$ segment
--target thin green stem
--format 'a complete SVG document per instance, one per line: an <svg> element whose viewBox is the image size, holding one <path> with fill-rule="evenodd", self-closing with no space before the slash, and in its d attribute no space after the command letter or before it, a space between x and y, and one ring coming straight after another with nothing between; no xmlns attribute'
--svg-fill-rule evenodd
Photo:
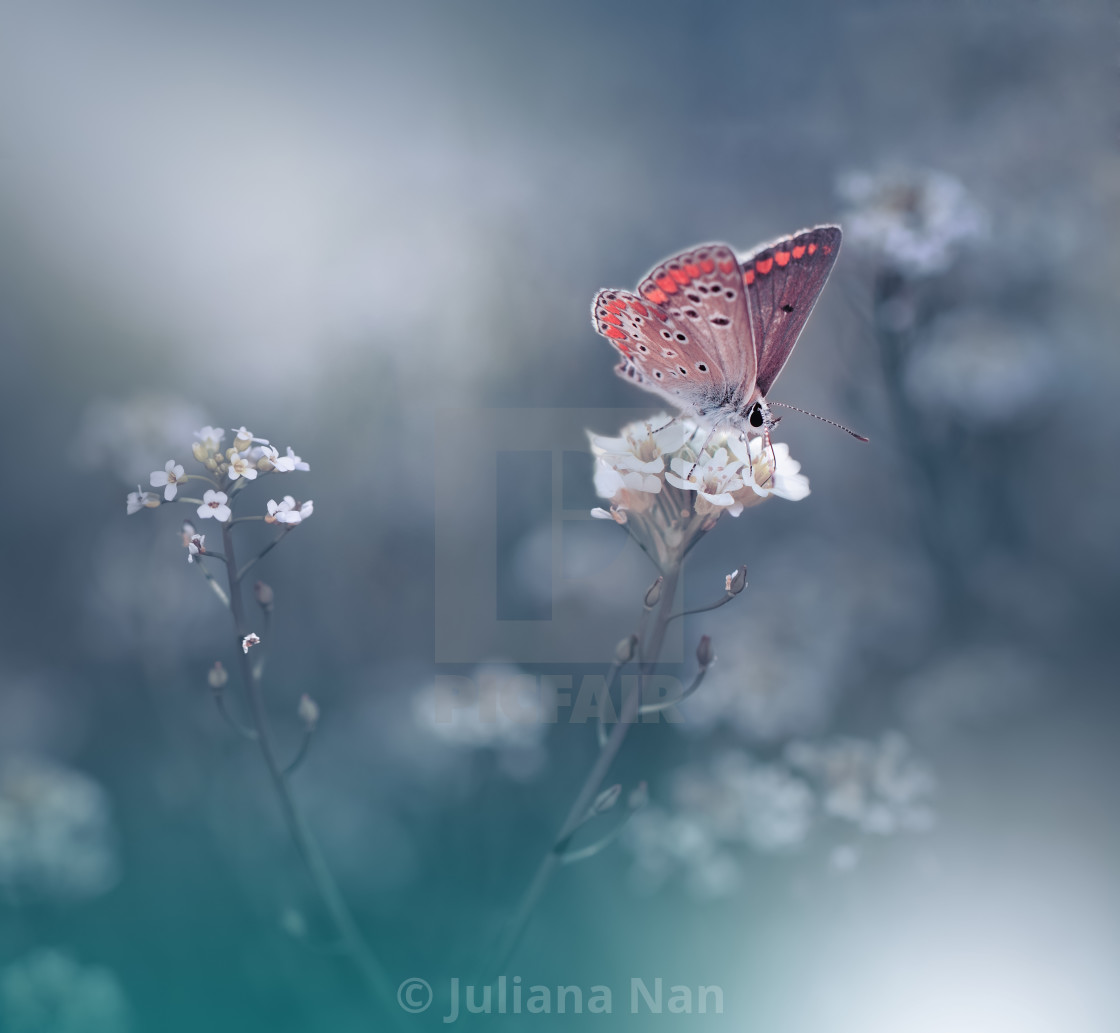
<svg viewBox="0 0 1120 1033"><path fill-rule="evenodd" d="M271 542L267 545L253 558L246 563L241 569L237 571L236 580L239 583L249 571L257 563L282 541L290 532L294 525L287 525L281 533Z"/></svg>
<svg viewBox="0 0 1120 1033"><path fill-rule="evenodd" d="M645 677L651 673L660 653L668 623L669 612L674 603L680 565L672 565L665 571L654 625L647 644L640 641L641 675L624 698L619 720L601 749L549 851L544 856L512 919L506 928L496 950L487 977L500 973L511 958L552 876L561 860L555 848L556 844L564 842L581 823L589 807L600 791L611 765L618 754L630 729L638 718ZM639 626L643 629L649 614L648 608L644 607Z"/></svg>
<svg viewBox="0 0 1120 1033"><path fill-rule="evenodd" d="M397 1015L395 991L385 971L362 935L291 792L285 772L278 762L268 719L261 685L241 644L247 630L240 581L242 573L237 573L232 529L227 523L222 529L224 547L228 560L230 606L235 630L235 648L243 681L246 687L252 720L259 746L291 837L340 939L359 971L372 998L394 1025Z"/></svg>

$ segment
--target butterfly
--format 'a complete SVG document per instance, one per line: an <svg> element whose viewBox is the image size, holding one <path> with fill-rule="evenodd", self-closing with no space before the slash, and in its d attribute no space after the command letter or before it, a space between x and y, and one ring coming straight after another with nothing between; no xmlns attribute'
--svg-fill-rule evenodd
<svg viewBox="0 0 1120 1033"><path fill-rule="evenodd" d="M824 225L801 231L738 257L727 244L711 243L691 248L658 264L640 281L637 294L617 289L599 290L592 304L592 321L597 332L608 339L622 356L615 373L676 405L683 413L715 427L728 422L745 433L749 427L768 435L778 418L773 416L766 397L787 361L836 261L842 238L840 226Z"/></svg>

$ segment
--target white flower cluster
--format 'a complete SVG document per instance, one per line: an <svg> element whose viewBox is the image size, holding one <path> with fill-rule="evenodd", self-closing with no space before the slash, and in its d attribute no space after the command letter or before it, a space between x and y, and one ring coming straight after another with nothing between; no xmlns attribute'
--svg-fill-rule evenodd
<svg viewBox="0 0 1120 1033"><path fill-rule="evenodd" d="M820 744L793 742L786 749L786 761L791 768L813 783L818 792L824 813L833 818L852 823L865 832L882 836L904 831L924 832L935 824L935 816L929 802L937 784L930 769L912 754L907 738L897 732L888 732L877 742L853 739L841 739Z"/></svg>
<svg viewBox="0 0 1120 1033"><path fill-rule="evenodd" d="M742 884L747 851L785 854L806 845L815 830L831 819L870 835L926 831L935 823L929 800L936 786L931 772L913 756L903 735L888 732L878 743L845 738L820 744L792 742L780 760L764 764L741 750L727 750L703 764L686 766L674 773L666 806L651 805L633 816L622 838L633 854L632 882L639 890L653 891L675 875L682 877L687 891L701 898L728 896ZM850 869L858 860L859 850L850 843L832 851L832 866Z"/></svg>
<svg viewBox="0 0 1120 1033"><path fill-rule="evenodd" d="M127 496L126 512L130 515L146 508L156 508L163 503L177 500L195 505L198 520L214 519L223 524L232 518L231 498L260 475L307 471L311 468L289 446L283 455L265 439L256 437L243 426L233 430L233 445L224 451L221 447L225 432L220 428L206 426L197 431L192 450L193 456L203 469L203 473L187 474L182 464L169 459L162 470L153 471L150 476L150 487L162 489L162 495L140 488ZM298 501L293 495L285 495L279 502L274 499L268 501L263 519L268 523L299 524L313 513L312 500ZM185 524L184 533L190 560L204 551L203 536L197 535ZM200 498L189 499L179 496L180 487L192 480L211 484Z"/></svg>
<svg viewBox="0 0 1120 1033"><path fill-rule="evenodd" d="M742 854L744 848L762 852L788 852L800 846L809 834L818 812L814 793L807 782L780 764L759 763L743 751L731 750L715 756L709 764L684 767L676 772L670 791L670 807L651 805L634 815L624 833L624 841L634 854L633 881L637 889L648 891L656 889L675 874L681 874L688 892L700 898L722 897L736 891L742 880Z"/></svg>
<svg viewBox="0 0 1120 1033"><path fill-rule="evenodd" d="M109 799L100 785L82 773L31 756L10 758L0 765L0 886L13 896L58 900L88 899L103 894L117 882L118 874L116 838Z"/></svg>
<svg viewBox="0 0 1120 1033"><path fill-rule="evenodd" d="M945 173L929 170L895 170L879 174L857 172L844 175L837 184L837 193L852 207L842 215L845 237L848 242L874 255L888 267L904 275L921 278L948 270L961 246L987 236L988 215L957 179Z"/></svg>
<svg viewBox="0 0 1120 1033"><path fill-rule="evenodd" d="M748 439L734 430L710 432L691 420L662 413L650 419L625 426L617 438L589 435L595 462L594 482L597 495L610 502L610 509L592 509L592 516L628 525L662 567L682 555L697 536L711 529L724 512L736 517L745 509L772 495L796 501L809 495L809 482L782 442L768 448L762 436Z"/></svg>

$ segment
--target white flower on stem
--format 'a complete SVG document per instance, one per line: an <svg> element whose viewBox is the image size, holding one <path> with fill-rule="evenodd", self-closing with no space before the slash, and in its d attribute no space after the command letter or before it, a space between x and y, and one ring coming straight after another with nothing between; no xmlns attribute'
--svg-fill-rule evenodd
<svg viewBox="0 0 1120 1033"><path fill-rule="evenodd" d="M143 508L157 508L161 503L159 496L151 492L145 491L138 485L137 491L128 494L126 502L126 514L131 515Z"/></svg>
<svg viewBox="0 0 1120 1033"><path fill-rule="evenodd" d="M223 523L231 518L231 510L228 504L228 497L224 491L207 490L204 494L202 504L198 506L197 513L200 519L207 519L212 517Z"/></svg>
<svg viewBox="0 0 1120 1033"><path fill-rule="evenodd" d="M261 640L259 636L255 633L248 633L242 640L242 644L243 652L247 654L252 647L259 644Z"/></svg>
<svg viewBox="0 0 1120 1033"><path fill-rule="evenodd" d="M731 509L737 515L735 493L745 485L739 473L743 465L742 461L731 456L726 448L720 446L713 455L703 451L695 460L679 457L673 458L670 463L670 471L665 474L665 481L678 489L694 491L712 506Z"/></svg>
<svg viewBox="0 0 1120 1033"><path fill-rule="evenodd" d="M615 438L589 434L592 453L605 458L610 466L622 470L635 470L645 473L658 473L665 468L664 457L679 450L695 428L685 420L670 418L666 413L660 413L647 421L633 423L624 428L621 435Z"/></svg>
<svg viewBox="0 0 1120 1033"><path fill-rule="evenodd" d="M184 467L173 460L168 460L163 471L155 471L150 474L150 483L152 487L164 487L164 500L170 502L176 497L178 486L184 476Z"/></svg>
<svg viewBox="0 0 1120 1033"><path fill-rule="evenodd" d="M287 446L287 455L273 460L273 465L278 472L309 471L309 464L303 461L299 456L295 454L291 446Z"/></svg>
<svg viewBox="0 0 1120 1033"><path fill-rule="evenodd" d="M277 449L270 445L259 445L249 450L248 456L255 465L257 469L263 472L270 472L276 470L276 465L280 457Z"/></svg>
<svg viewBox="0 0 1120 1033"><path fill-rule="evenodd" d="M270 499L267 504L267 514L264 520L269 523L281 523L289 525L297 525L313 514L313 500L308 500L299 504L291 495L284 497L280 503Z"/></svg>
<svg viewBox="0 0 1120 1033"><path fill-rule="evenodd" d="M737 494L736 502L741 505L750 505L763 498L773 495L793 501L800 501L810 494L809 479L800 473L800 464L790 456L788 445L784 443L773 443L769 449L762 437L756 437L747 442L742 439L729 436L728 445L744 466L742 479L745 483L745 489Z"/></svg>
<svg viewBox="0 0 1120 1033"><path fill-rule="evenodd" d="M206 550L204 546L205 535L193 534L187 545L188 553L188 563L193 563L198 555L204 554Z"/></svg>
<svg viewBox="0 0 1120 1033"><path fill-rule="evenodd" d="M256 478L258 472L250 457L249 452L239 452L231 455L229 459L229 466L228 475L231 481L243 477L247 480L252 480Z"/></svg>
<svg viewBox="0 0 1120 1033"><path fill-rule="evenodd" d="M239 427L241 428L231 429L234 434L234 445L239 452L245 450L253 443L257 443L263 445L269 445L268 439L256 437L244 426Z"/></svg>

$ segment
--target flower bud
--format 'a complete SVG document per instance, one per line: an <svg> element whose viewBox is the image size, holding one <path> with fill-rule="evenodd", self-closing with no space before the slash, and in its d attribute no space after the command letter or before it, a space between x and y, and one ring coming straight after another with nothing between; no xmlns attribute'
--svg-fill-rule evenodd
<svg viewBox="0 0 1120 1033"><path fill-rule="evenodd" d="M202 442L195 441L192 446L192 452L195 459L201 463L205 463L209 457L209 452Z"/></svg>
<svg viewBox="0 0 1120 1033"><path fill-rule="evenodd" d="M254 584L253 588L254 596L257 602L264 611L271 611L274 601L274 592L270 585L258 579Z"/></svg>
<svg viewBox="0 0 1120 1033"><path fill-rule="evenodd" d="M652 609L659 604L661 596L663 577L659 576L647 591L644 600L644 605L646 609Z"/></svg>
<svg viewBox="0 0 1120 1033"><path fill-rule="evenodd" d="M220 661L216 661L208 673L208 682L211 688L217 691L223 688L228 681L228 673Z"/></svg>
<svg viewBox="0 0 1120 1033"><path fill-rule="evenodd" d="M297 710L298 715L308 732L313 731L318 722L320 714L319 708L316 702L307 694L303 694L300 699Z"/></svg>
<svg viewBox="0 0 1120 1033"><path fill-rule="evenodd" d="M621 784L614 784L598 794L590 809L589 816L596 815L604 813L614 807L620 796L622 787Z"/></svg>
<svg viewBox="0 0 1120 1033"><path fill-rule="evenodd" d="M711 640L709 635L703 635L700 640L698 645L696 654L698 663L702 668L706 668L710 664L712 659Z"/></svg>
<svg viewBox="0 0 1120 1033"><path fill-rule="evenodd" d="M243 652L247 654L252 647L259 644L261 640L259 636L255 633L250 633L242 638L242 646Z"/></svg>
<svg viewBox="0 0 1120 1033"><path fill-rule="evenodd" d="M615 654L616 662L620 664L625 664L630 662L634 657L638 643L638 635L632 635L619 641L615 649Z"/></svg>
<svg viewBox="0 0 1120 1033"><path fill-rule="evenodd" d="M732 596L736 595L742 592L747 585L746 577L747 567L744 565L737 568L733 573L726 576L725 581L725 589L728 594Z"/></svg>

